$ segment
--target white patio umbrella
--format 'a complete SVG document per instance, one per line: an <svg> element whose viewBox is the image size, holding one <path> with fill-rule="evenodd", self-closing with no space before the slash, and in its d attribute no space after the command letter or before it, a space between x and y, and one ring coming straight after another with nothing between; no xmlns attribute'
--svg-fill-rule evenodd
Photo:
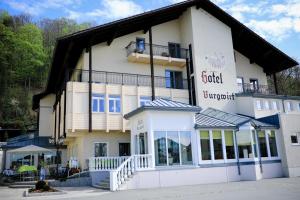
<svg viewBox="0 0 300 200"><path fill-rule="evenodd" d="M28 152L29 154L29 152L34 153L46 152L50 152L53 150L48 149L33 145L29 145L27 146L11 150L10 150L7 152L14 153L24 153Z"/></svg>

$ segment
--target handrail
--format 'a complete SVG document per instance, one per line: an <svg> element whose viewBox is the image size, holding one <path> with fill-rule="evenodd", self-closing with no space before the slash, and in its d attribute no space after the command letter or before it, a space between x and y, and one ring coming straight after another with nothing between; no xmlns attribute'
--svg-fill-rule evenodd
<svg viewBox="0 0 300 200"><path fill-rule="evenodd" d="M151 76L149 75L137 74L123 73L115 72L101 71L97 71L93 70L92 73L92 82L94 83L113 84L128 85L147 86L151 86ZM183 79L175 80L176 84L174 84L174 80L168 77L158 76L154 76L154 81L155 87L169 88L178 89L186 89L188 88L187 79ZM88 82L89 80L89 71L87 70L76 69L72 71L71 72L72 75L70 80L72 81L81 82Z"/></svg>
<svg viewBox="0 0 300 200"><path fill-rule="evenodd" d="M270 87L271 86L266 85L262 85L260 84L256 85L249 83L239 83L238 85L237 83L238 89L238 93L246 94L250 93L263 94L276 94L275 91L275 89Z"/></svg>
<svg viewBox="0 0 300 200"><path fill-rule="evenodd" d="M140 169L143 170L152 168L151 159L152 158L150 154L144 154L142 155L135 155L131 156L128 158L115 170L110 171L110 190L114 191L118 189L121 184L125 182L126 179L136 171Z"/></svg>

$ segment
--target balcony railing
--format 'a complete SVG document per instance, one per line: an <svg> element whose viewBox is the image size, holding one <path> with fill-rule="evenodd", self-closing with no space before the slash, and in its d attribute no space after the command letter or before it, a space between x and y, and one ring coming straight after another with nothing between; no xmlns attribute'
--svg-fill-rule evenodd
<svg viewBox="0 0 300 200"><path fill-rule="evenodd" d="M238 93L247 94L254 94L252 93L259 94L265 94L267 95L272 94L276 94L275 91L275 89L270 87L267 85L257 85L246 83L242 84L238 84Z"/></svg>
<svg viewBox="0 0 300 200"><path fill-rule="evenodd" d="M188 50L184 48L179 48L171 47L160 45L152 44L153 56L157 56L168 57L185 59L188 58ZM127 52L127 56L128 56L132 53L146 54L150 55L150 45L147 43L145 43L142 47L138 47L136 42L133 41L129 43L129 44L126 48Z"/></svg>
<svg viewBox="0 0 300 200"><path fill-rule="evenodd" d="M92 82L94 83L111 84L128 85L145 86L151 86L151 76L147 75L136 74L122 73L113 72L97 71L92 71ZM155 76L154 79L154 83L155 87L167 88L182 89L188 89L187 81L186 79L176 80L174 85L174 79L169 78L160 76ZM88 82L89 80L89 71L87 70L74 70L72 74L71 82L72 81L81 82Z"/></svg>

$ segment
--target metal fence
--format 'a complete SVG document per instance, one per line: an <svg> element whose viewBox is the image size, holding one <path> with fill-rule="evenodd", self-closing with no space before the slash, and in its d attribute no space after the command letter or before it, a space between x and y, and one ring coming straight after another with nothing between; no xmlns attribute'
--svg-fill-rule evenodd
<svg viewBox="0 0 300 200"><path fill-rule="evenodd" d="M176 58L180 58L184 59L188 58L188 50L184 48L178 48L170 46L167 46L152 44L153 55L156 56L172 57ZM131 53L150 54L150 44L146 43L140 47L138 46L136 42L132 41L133 42L130 42L128 46L126 46L127 55L128 57Z"/></svg>
<svg viewBox="0 0 300 200"><path fill-rule="evenodd" d="M238 93L242 93L246 94L248 93L265 94L276 94L275 91L275 89L270 87L267 85L256 85L248 83L243 83L245 84L238 84Z"/></svg>
<svg viewBox="0 0 300 200"><path fill-rule="evenodd" d="M111 72L99 71L92 71L92 83L113 84L127 85L146 86L151 86L151 76L147 75L134 74L124 73ZM184 89L188 89L187 80L185 79L180 80L176 80L176 84L173 84L174 80L170 78L166 77L156 76L154 78L154 83L155 87L169 88ZM88 82L89 80L89 71L87 70L74 70L72 74L72 76L71 81L84 82ZM171 86L174 85L176 86Z"/></svg>

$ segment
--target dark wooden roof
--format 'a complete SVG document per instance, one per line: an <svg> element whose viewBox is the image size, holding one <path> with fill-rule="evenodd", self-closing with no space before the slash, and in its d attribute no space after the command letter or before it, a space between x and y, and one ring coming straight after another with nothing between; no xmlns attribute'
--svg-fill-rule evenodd
<svg viewBox="0 0 300 200"><path fill-rule="evenodd" d="M57 40L49 76L46 88L42 95L34 99L34 103L33 108L37 108L38 106L36 101L43 96L51 93L55 93L60 89L64 79L65 71L67 68L71 69L75 67L82 51L89 46L104 42L110 43L114 38L120 37L141 30L147 30L152 26L160 24L179 18L182 13L190 7L195 6L203 9L230 27L232 30L233 43L234 49L241 53L257 64L264 68L264 71L268 74L281 71L299 64L296 61L275 47L224 11L208 0L189 0L180 3L147 12L123 19L84 30L62 37Z"/></svg>

